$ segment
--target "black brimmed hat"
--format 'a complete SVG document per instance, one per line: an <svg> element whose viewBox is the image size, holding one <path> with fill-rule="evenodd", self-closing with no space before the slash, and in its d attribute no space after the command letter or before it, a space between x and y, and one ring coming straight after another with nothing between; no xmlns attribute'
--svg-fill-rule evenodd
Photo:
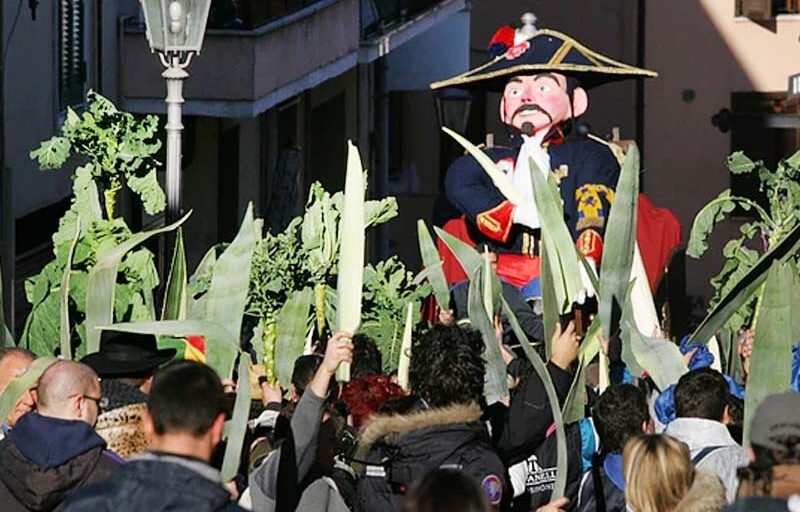
<svg viewBox="0 0 800 512"><path fill-rule="evenodd" d="M141 375L153 370L174 358L176 349L158 349L155 335L149 335L108 331L103 331L99 352L93 353L84 357L81 362L89 366L102 378L124 377Z"/></svg>
<svg viewBox="0 0 800 512"><path fill-rule="evenodd" d="M609 82L633 78L656 77L656 72L618 62L589 49L569 36L554 30L540 29L531 38L514 45L512 40L501 49L505 50L488 62L472 70L452 78L431 84L432 89L452 87L492 91L502 91L510 77L517 76L553 72L577 78L583 88L588 89ZM496 35L491 44L492 49L497 49ZM501 30L508 30L508 26Z"/></svg>

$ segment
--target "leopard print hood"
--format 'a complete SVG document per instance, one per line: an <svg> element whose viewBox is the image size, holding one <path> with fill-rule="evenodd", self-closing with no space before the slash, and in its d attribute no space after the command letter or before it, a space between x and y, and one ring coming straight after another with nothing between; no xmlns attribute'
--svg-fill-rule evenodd
<svg viewBox="0 0 800 512"><path fill-rule="evenodd" d="M107 448L126 460L147 450L147 443L142 426L143 414L146 409L145 403L139 403L116 408L100 415L95 428L96 432L107 442Z"/></svg>

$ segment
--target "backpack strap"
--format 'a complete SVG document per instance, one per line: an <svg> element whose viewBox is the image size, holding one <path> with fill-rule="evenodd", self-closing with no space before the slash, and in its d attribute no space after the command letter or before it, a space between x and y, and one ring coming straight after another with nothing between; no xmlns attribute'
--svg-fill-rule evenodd
<svg viewBox="0 0 800 512"><path fill-rule="evenodd" d="M724 447L722 446L709 446L703 448L692 458L692 462L693 466L697 466L708 456L715 451Z"/></svg>
<svg viewBox="0 0 800 512"><path fill-rule="evenodd" d="M595 512L606 512L606 503L603 484L600 472L600 468L603 463L603 457L597 452L593 457L591 470L592 474L595 500Z"/></svg>

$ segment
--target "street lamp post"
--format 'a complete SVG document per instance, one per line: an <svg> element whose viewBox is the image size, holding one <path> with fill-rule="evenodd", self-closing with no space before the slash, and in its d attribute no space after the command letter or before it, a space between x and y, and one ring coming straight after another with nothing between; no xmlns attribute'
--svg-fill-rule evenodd
<svg viewBox="0 0 800 512"><path fill-rule="evenodd" d="M211 0L140 0L144 13L147 38L152 52L158 52L160 60L166 68L162 75L166 81L167 89L166 103L167 107L167 154L166 183L167 205L166 220L168 224L178 219L181 213L181 161L182 105L184 101L182 94L183 82L188 76L186 70L193 55L200 52L205 31Z"/></svg>

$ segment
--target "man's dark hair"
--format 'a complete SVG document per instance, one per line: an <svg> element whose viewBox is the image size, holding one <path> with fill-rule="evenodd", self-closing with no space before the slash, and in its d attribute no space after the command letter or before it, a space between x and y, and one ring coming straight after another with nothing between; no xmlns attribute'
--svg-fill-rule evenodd
<svg viewBox="0 0 800 512"><path fill-rule="evenodd" d="M458 470L437 468L430 471L413 487L404 503L403 512L438 512L449 511L478 512L488 512L490 509L483 491L477 481L472 477Z"/></svg>
<svg viewBox="0 0 800 512"><path fill-rule="evenodd" d="M228 407L226 397L220 380L214 370L207 366L193 361L175 361L162 368L155 377L151 391L147 399L147 407L154 424L156 433L160 435L182 432L198 437L206 433L220 414L225 414Z"/></svg>
<svg viewBox="0 0 800 512"><path fill-rule="evenodd" d="M648 405L644 393L638 388L630 384L616 384L610 386L600 395L593 407L592 414L603 452L607 453L621 452L629 439L642 434L641 425L650 419Z"/></svg>
<svg viewBox="0 0 800 512"><path fill-rule="evenodd" d="M710 368L701 368L685 374L679 379L675 389L675 406L677 418L695 418L721 421L723 417L725 408L728 404L730 391L727 382L719 372Z"/></svg>
<svg viewBox="0 0 800 512"><path fill-rule="evenodd" d="M373 339L363 334L357 334L352 337L353 349L353 360L351 366L351 379L354 380L370 376L382 374L382 357L377 345Z"/></svg>
<svg viewBox="0 0 800 512"><path fill-rule="evenodd" d="M8 347L4 348L0 348L0 363L6 358L13 355L23 356L28 358L32 360L36 359L36 355L32 352L24 348L20 347Z"/></svg>
<svg viewBox="0 0 800 512"><path fill-rule="evenodd" d="M442 407L454 404L462 404L479 403L483 392L485 365L483 358L484 344L480 334L473 329L456 326L437 325L412 342L412 353L410 373L410 384L415 394L427 402L430 407Z"/></svg>
<svg viewBox="0 0 800 512"><path fill-rule="evenodd" d="M322 357L315 354L304 355L296 359L294 364L291 382L294 386L298 396L302 395L306 388L312 380L322 361Z"/></svg>

